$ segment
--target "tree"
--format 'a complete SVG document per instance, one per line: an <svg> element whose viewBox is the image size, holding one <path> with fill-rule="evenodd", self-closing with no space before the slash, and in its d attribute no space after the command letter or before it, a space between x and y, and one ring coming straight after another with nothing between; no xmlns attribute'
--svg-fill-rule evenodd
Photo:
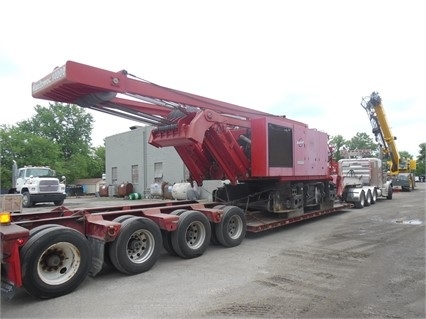
<svg viewBox="0 0 426 319"><path fill-rule="evenodd" d="M341 153L342 148L346 145L347 141L344 139L342 135L335 135L337 136L332 136L329 142L329 145L333 147L334 154L333 155L333 159L336 161L340 160L342 158Z"/></svg>
<svg viewBox="0 0 426 319"><path fill-rule="evenodd" d="M424 176L426 173L426 143L421 143L419 146L420 149L418 157L417 156L416 170L415 174L418 176Z"/></svg>
<svg viewBox="0 0 426 319"><path fill-rule="evenodd" d="M12 176L11 171L14 159L19 167L26 165L42 165L49 166L56 171L58 176L65 175L68 183L72 183L75 179L80 178L100 177L104 171L105 161L105 146L91 148L91 135L94 121L92 115L86 112L86 110L75 105L57 103L50 104L48 108L40 106L35 107L36 115L29 119L18 123L14 126L0 125L1 151L1 170L0 181L2 189L7 189L11 187Z"/></svg>
<svg viewBox="0 0 426 319"><path fill-rule="evenodd" d="M358 132L355 136L350 139L346 144L349 150L371 150L372 152L372 156L377 156L378 154L378 146L370 136L366 133L362 132Z"/></svg>
<svg viewBox="0 0 426 319"><path fill-rule="evenodd" d="M56 170L59 174L63 167L63 163L61 157L61 150L58 144L52 142L48 139L41 136L35 133L22 132L18 127L5 125L1 125L0 129L1 153L0 151L1 165L1 171L0 176L2 189L9 189L12 185L12 166L14 159L19 167L26 165L32 165L49 166Z"/></svg>
<svg viewBox="0 0 426 319"><path fill-rule="evenodd" d="M86 112L83 108L70 104L54 103L50 103L48 108L37 105L35 108L36 114L31 119L23 121L17 124L20 130L28 133L37 132L37 134L48 139L61 147L62 155L64 160L68 161L77 154L88 154L91 143L91 135L94 120L92 115Z"/></svg>

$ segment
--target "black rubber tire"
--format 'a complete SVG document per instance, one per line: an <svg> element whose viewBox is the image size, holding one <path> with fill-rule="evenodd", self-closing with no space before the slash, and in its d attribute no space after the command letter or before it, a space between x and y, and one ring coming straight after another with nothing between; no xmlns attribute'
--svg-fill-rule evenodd
<svg viewBox="0 0 426 319"><path fill-rule="evenodd" d="M63 227L63 226L55 224L47 224L43 225L40 225L34 228L29 231L29 236L31 237L38 233L39 232L45 229L51 228L54 227Z"/></svg>
<svg viewBox="0 0 426 319"><path fill-rule="evenodd" d="M116 239L109 245L109 258L116 269L124 274L131 275L138 274L149 270L157 261L160 255L162 246L162 241L161 232L159 226L149 219L144 217L135 217L124 220L122 223L121 229Z"/></svg>
<svg viewBox="0 0 426 319"><path fill-rule="evenodd" d="M30 197L30 193L27 191L26 191L22 193L22 203L23 207L28 208L33 206L35 204L31 201Z"/></svg>
<svg viewBox="0 0 426 319"><path fill-rule="evenodd" d="M20 253L23 285L29 294L38 298L45 299L57 297L68 294L73 291L84 281L88 274L91 264L92 257L89 243L85 236L76 230L67 227L59 226L44 229L35 233L22 248ZM53 263L48 266L49 261Z"/></svg>
<svg viewBox="0 0 426 319"><path fill-rule="evenodd" d="M216 229L215 231L216 225L216 223L212 222L211 223L211 230L212 228L211 237L211 244L216 246L221 245L217 238L216 233ZM227 206L225 205L217 205L212 208L214 209L222 209Z"/></svg>
<svg viewBox="0 0 426 319"><path fill-rule="evenodd" d="M54 201L54 205L59 206L63 205L64 201L65 200L61 200L59 201Z"/></svg>
<svg viewBox="0 0 426 319"><path fill-rule="evenodd" d="M369 189L367 192L366 199L364 205L364 207L367 207L371 205L372 197L371 191Z"/></svg>
<svg viewBox="0 0 426 319"><path fill-rule="evenodd" d="M132 215L121 215L123 216L119 216L112 220L115 222L121 223L130 218L136 217Z"/></svg>
<svg viewBox="0 0 426 319"><path fill-rule="evenodd" d="M393 197L393 190L392 186L389 186L388 193L387 197L385 197L389 200L391 200Z"/></svg>
<svg viewBox="0 0 426 319"><path fill-rule="evenodd" d="M171 233L170 231L162 230L162 234L163 246L166 251L171 255L173 256L177 256L177 254L173 248L173 247L171 239ZM186 211L188 211L185 209L178 209L173 211L169 214L179 216Z"/></svg>
<svg viewBox="0 0 426 319"><path fill-rule="evenodd" d="M375 189L374 189L371 200L371 204L375 204L377 201L377 196L378 198L377 194L377 190Z"/></svg>
<svg viewBox="0 0 426 319"><path fill-rule="evenodd" d="M216 224L215 231L216 237L219 243L225 247L234 247L240 245L245 237L246 233L246 220L244 211L240 208L236 206L228 206L223 209L223 214L222 219L220 223Z"/></svg>
<svg viewBox="0 0 426 319"><path fill-rule="evenodd" d="M171 233L171 240L174 251L181 257L187 259L194 258L202 255L208 247L210 243L211 233L211 226L209 220L205 215L198 211L189 210L181 214L180 217L177 230Z"/></svg>
<svg viewBox="0 0 426 319"><path fill-rule="evenodd" d="M361 191L360 198L361 199L357 202L355 202L355 207L359 209L360 209L364 208L365 202L365 192L363 191Z"/></svg>
<svg viewBox="0 0 426 319"><path fill-rule="evenodd" d="M29 240L20 250L20 255L22 256L27 253L25 252L33 245L27 245L27 244L30 240L34 240L32 238L37 234L42 231L46 229L51 229L55 227L57 227L59 228L63 226L59 225L51 224L47 224L45 225L41 225L34 228L29 231Z"/></svg>

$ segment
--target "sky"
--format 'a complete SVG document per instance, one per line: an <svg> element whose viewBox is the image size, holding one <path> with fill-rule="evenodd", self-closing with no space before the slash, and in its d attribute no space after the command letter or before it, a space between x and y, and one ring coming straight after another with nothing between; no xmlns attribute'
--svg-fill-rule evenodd
<svg viewBox="0 0 426 319"><path fill-rule="evenodd" d="M48 106L50 101L31 98L31 84L70 60L112 71L126 70L142 78L161 85L297 120L332 136L340 135L349 140L359 132L364 132L373 138L371 126L366 113L360 104L362 98L376 91L380 94L392 134L397 137L397 149L418 156L420 143L426 142L426 119L424 113L426 102L426 1L422 0L346 0L242 1L232 0L198 1L74 0L70 2L39 0L3 1L0 5L0 26L2 33L0 44L0 83L2 103L0 115L0 124L14 125L35 115L35 105ZM95 118L92 140L94 146L102 145L105 137L128 131L129 127L138 123L93 111L89 111Z"/></svg>

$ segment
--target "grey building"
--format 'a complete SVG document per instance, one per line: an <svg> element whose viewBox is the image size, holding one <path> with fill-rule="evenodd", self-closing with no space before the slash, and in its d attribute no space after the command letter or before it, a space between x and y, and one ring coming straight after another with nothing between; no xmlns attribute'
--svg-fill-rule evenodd
<svg viewBox="0 0 426 319"><path fill-rule="evenodd" d="M151 184L158 183L167 182L171 184L185 182L189 176L188 170L179 156L173 147L157 148L149 144L148 141L152 127L148 126L133 126L129 131L111 136L105 138L106 159L106 184L117 187L123 183L132 183L134 192L143 194L150 190Z"/></svg>

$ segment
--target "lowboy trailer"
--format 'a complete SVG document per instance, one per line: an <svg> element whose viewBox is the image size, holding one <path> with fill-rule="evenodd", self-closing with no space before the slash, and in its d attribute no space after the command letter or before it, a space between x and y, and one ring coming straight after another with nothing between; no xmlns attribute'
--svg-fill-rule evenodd
<svg viewBox="0 0 426 319"><path fill-rule="evenodd" d="M204 180L217 179L230 181L214 191L212 202L190 201L175 201L71 210L61 206L49 212L12 214L1 213L1 257L2 296L11 297L17 287L23 287L32 295L39 298L51 298L67 294L76 289L88 275L95 276L107 262L122 274L132 275L145 272L155 264L163 247L169 253L184 258L194 258L203 254L211 242L226 247L237 247L243 240L247 232L258 232L345 210L351 204L339 204L336 200L336 187L331 174L336 169L331 160L327 134L294 120L157 85L132 75L126 71L113 72L70 61L32 85L33 97L72 104L155 126L148 141L155 147L174 147L190 172L190 180L201 186Z"/></svg>

